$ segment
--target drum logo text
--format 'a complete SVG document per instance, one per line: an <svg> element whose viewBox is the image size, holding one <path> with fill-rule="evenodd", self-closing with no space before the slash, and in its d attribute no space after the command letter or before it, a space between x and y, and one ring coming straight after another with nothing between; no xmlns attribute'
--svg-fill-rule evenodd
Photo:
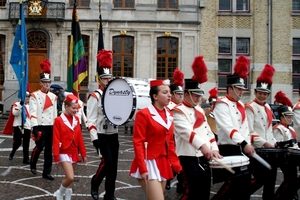
<svg viewBox="0 0 300 200"><path fill-rule="evenodd" d="M109 90L109 95L120 96L129 96L131 92L132 91L126 90L118 90L120 91L115 90L112 88L110 89Z"/></svg>
<svg viewBox="0 0 300 200"><path fill-rule="evenodd" d="M113 116L113 119L116 121L121 121L122 119L122 117L118 116Z"/></svg>

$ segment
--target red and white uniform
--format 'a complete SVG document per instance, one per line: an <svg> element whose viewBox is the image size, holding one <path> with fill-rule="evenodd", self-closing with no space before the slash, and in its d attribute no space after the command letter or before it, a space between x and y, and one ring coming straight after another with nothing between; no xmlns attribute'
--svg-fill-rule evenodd
<svg viewBox="0 0 300 200"><path fill-rule="evenodd" d="M287 141L293 139L297 139L297 135L295 131L291 126L287 126L281 123L277 124L273 127L273 133L275 138L278 142ZM297 147L298 149L298 146Z"/></svg>
<svg viewBox="0 0 300 200"><path fill-rule="evenodd" d="M15 127L18 126L22 126L22 109L22 105L20 105L20 102L17 102L13 104L12 109L12 113L14 116L13 126ZM24 125L24 129L29 129L29 130L31 129L30 122L29 105L30 104L24 104L25 108L26 116L26 121L23 125Z"/></svg>
<svg viewBox="0 0 300 200"><path fill-rule="evenodd" d="M71 158L73 162L77 162L79 161L78 150L79 150L82 157L82 158L86 157L86 149L85 147L81 129L78 117L76 116L68 116L64 113L63 112L60 116L55 119L53 127L53 151L54 161L59 163L60 159L59 155L62 154L66 154Z"/></svg>
<svg viewBox="0 0 300 200"><path fill-rule="evenodd" d="M178 105L174 102L172 101L170 101L167 107L170 109L168 110L171 110L176 106Z"/></svg>
<svg viewBox="0 0 300 200"><path fill-rule="evenodd" d="M230 144L235 145L239 144L245 140L248 143L250 143L250 139L249 130L244 104L240 101L236 102L237 101L232 100L227 96L218 99L215 104L213 111L214 116L217 123L218 137L218 144Z"/></svg>
<svg viewBox="0 0 300 200"><path fill-rule="evenodd" d="M88 124L91 140L92 141L98 139L97 133L102 134L113 134L118 132L118 127L110 124L106 119L105 121L104 115L102 109L102 99L100 95L99 94L103 95L103 91L99 89L96 90L99 92L92 92L89 97L87 103L87 116Z"/></svg>
<svg viewBox="0 0 300 200"><path fill-rule="evenodd" d="M293 110L294 114L293 119L293 127L296 132L298 136L299 139L300 137L300 100L298 100L298 102L294 105Z"/></svg>
<svg viewBox="0 0 300 200"><path fill-rule="evenodd" d="M256 101L254 100L249 103L245 105L248 123L250 134L251 144L256 148L261 148L267 142L273 145L276 143L276 139L274 138L272 126L272 121L273 117L272 116L273 114L269 104L265 103L264 104L260 104Z"/></svg>
<svg viewBox="0 0 300 200"><path fill-rule="evenodd" d="M198 149L205 143L211 150L218 150L218 148L215 137L208 124L207 121L204 110L199 106L192 107L184 101L179 105L173 109L174 120L175 126L175 131L176 151L178 156L188 156L199 157L203 156L202 152Z"/></svg>
<svg viewBox="0 0 300 200"><path fill-rule="evenodd" d="M142 174L148 172L145 161L147 156L147 161L155 161L158 168L161 176L167 180L173 178L173 174L172 169L178 173L182 169L175 151L173 135L174 131L174 124L172 114L165 107L164 111L166 114L166 119L163 119L154 106L151 103L151 105L137 112L134 125L133 145L134 145L135 156L130 170L130 175L137 173L138 174ZM145 142L148 142L147 148L147 152L145 152ZM167 162L167 165L163 165Z"/></svg>
<svg viewBox="0 0 300 200"><path fill-rule="evenodd" d="M31 94L29 104L29 112L31 115L31 127L38 126L38 125L43 126L52 126L55 118L57 117L57 96L51 92L46 93L40 90L37 90Z"/></svg>

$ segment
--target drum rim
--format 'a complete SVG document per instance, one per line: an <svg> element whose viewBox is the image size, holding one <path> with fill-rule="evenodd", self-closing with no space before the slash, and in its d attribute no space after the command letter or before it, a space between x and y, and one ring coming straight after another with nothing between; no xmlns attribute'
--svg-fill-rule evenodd
<svg viewBox="0 0 300 200"><path fill-rule="evenodd" d="M239 167L247 165L249 165L250 162L248 157L246 156L240 155L237 155L233 156L224 156L223 159L226 158L235 158L235 160L233 160L230 162L224 162L224 160L220 159L218 159L219 161L224 163L225 164L229 165L231 167ZM213 168L224 168L224 167L220 165L220 164L213 160L208 163L210 163L210 167ZM237 164L243 164L241 165L235 165Z"/></svg>

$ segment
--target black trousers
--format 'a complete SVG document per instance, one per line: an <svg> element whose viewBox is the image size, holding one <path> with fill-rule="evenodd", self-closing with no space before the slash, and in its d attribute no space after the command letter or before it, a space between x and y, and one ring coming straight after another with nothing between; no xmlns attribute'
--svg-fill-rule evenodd
<svg viewBox="0 0 300 200"><path fill-rule="evenodd" d="M119 147L118 134L104 135L106 134L98 134L98 138L100 145L100 151L102 155L101 161L99 165L98 169L96 173L92 178L91 183L93 191L94 190L98 190L99 187L104 177L105 177L105 192L104 199L106 198L110 198L114 197L115 186L115 182L117 177L118 155Z"/></svg>
<svg viewBox="0 0 300 200"><path fill-rule="evenodd" d="M36 165L39 158L41 152L44 150L44 159L43 174L50 174L52 169L52 140L53 130L53 126L38 126L39 131L43 132L42 133L41 138L37 141L35 141L36 146L35 147L32 152L31 156L30 165L31 168L36 169Z"/></svg>
<svg viewBox="0 0 300 200"><path fill-rule="evenodd" d="M297 178L297 166L289 163L285 163L281 165L280 166L284 176L284 179L280 186L277 190L275 194L275 199L278 200L292 200L296 194L296 193L299 188L299 178Z"/></svg>
<svg viewBox="0 0 300 200"><path fill-rule="evenodd" d="M186 179L188 183L188 189L187 200L197 200L201 199L204 200L208 200L210 199L211 179L211 171L209 167L209 164L206 158L202 156L202 157L183 156L179 156L180 163L182 167L186 177Z"/></svg>
<svg viewBox="0 0 300 200"><path fill-rule="evenodd" d="M250 165L251 173L252 173L254 177L251 182L250 190L250 194L252 194L262 187L263 185L263 190L262 199L266 200L270 200L275 199L275 188L277 173L277 167L278 167L276 163L268 162L271 166L272 168L271 170L267 168L260 163L256 160L252 158L250 160Z"/></svg>
<svg viewBox="0 0 300 200"><path fill-rule="evenodd" d="M30 130L28 129L24 129L24 133L21 132L20 127L16 126L18 127L14 127L13 143L12 148L12 155L14 155L17 149L21 146L22 142L22 138L23 140L23 160L29 160L29 150L30 134Z"/></svg>
<svg viewBox="0 0 300 200"><path fill-rule="evenodd" d="M221 187L218 191L212 198L212 200L225 200L229 199L234 200L249 200L250 198L250 191L249 191L251 180L251 175L249 169L247 169L243 171L235 174L231 176L226 179ZM242 151L240 147L239 146L231 145L219 145L219 150L221 155L225 156L242 155Z"/></svg>

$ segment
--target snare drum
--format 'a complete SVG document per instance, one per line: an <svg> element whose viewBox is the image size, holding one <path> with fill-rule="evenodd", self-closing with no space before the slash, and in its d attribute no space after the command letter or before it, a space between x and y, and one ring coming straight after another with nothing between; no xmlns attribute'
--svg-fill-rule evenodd
<svg viewBox="0 0 300 200"><path fill-rule="evenodd" d="M217 160L227 165L232 168L235 172L235 174L233 174L230 172L217 162L213 160L211 161L210 162L210 168L212 169L213 181L214 185L216 183L222 182L228 179L229 178L243 174L249 173L249 158L245 156L226 156L221 159L219 159Z"/></svg>
<svg viewBox="0 0 300 200"><path fill-rule="evenodd" d="M277 166L281 164L285 163L288 161L288 157L287 150L282 148L256 148L255 150L258 155L259 155L270 164L273 165L277 165Z"/></svg>
<svg viewBox="0 0 300 200"><path fill-rule="evenodd" d="M115 78L108 82L103 93L102 102L102 107L103 113L105 117L111 124L116 125L122 125L135 119L135 115L137 111L144 108L149 106L151 104L151 100L149 94L150 88L149 83L141 79L120 77L122 78Z"/></svg>
<svg viewBox="0 0 300 200"><path fill-rule="evenodd" d="M288 160L289 164L296 165L296 166L300 166L300 149L290 148L288 148Z"/></svg>

